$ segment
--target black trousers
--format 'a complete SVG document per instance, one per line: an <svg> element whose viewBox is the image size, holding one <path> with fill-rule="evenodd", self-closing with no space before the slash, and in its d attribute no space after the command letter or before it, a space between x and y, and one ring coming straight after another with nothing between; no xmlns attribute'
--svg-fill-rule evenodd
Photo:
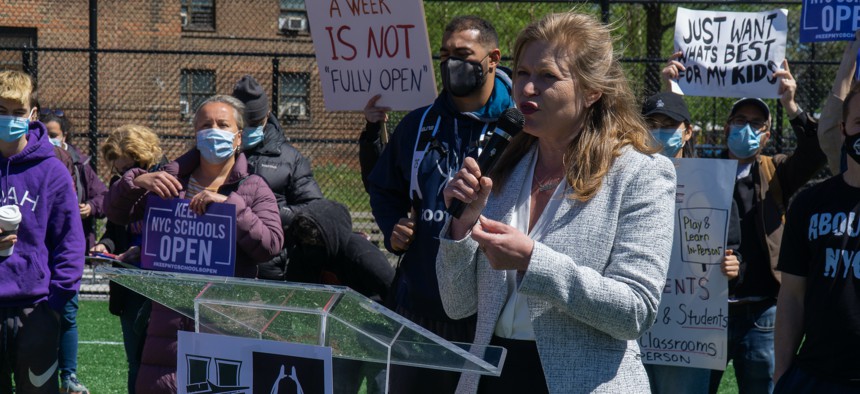
<svg viewBox="0 0 860 394"><path fill-rule="evenodd" d="M52 394L58 392L58 372L59 314L48 306L46 301L30 307L12 307L0 308L0 393L11 393L13 375L17 393L43 393Z"/></svg>
<svg viewBox="0 0 860 394"><path fill-rule="evenodd" d="M478 394L521 393L528 393L532 394L549 393L535 341L507 339L493 336L490 345L503 347L508 350L501 376L497 377L485 376L481 377L478 389Z"/></svg>

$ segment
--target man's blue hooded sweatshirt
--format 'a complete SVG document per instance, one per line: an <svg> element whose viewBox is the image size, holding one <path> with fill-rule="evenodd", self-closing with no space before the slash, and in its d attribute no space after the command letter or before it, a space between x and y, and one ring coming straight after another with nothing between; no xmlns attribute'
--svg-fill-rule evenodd
<svg viewBox="0 0 860 394"><path fill-rule="evenodd" d="M0 307L24 307L47 301L51 308L59 312L78 290L84 266L85 241L76 194L69 171L56 156L45 126L39 122L30 122L27 146L19 153L7 159L0 154L0 205L17 205L23 217L17 232L18 240L10 257L0 257Z"/></svg>
<svg viewBox="0 0 860 394"><path fill-rule="evenodd" d="M415 238L402 258L396 282L395 302L397 306L437 321L450 321L441 304L435 267L440 233L447 215L442 192L447 182L461 167L465 156L477 157L480 144L488 140L501 113L514 104L511 95L511 78L502 70L497 68L493 93L484 106L475 112L461 112L457 110L449 94L443 91L431 106L412 111L400 122L368 179L371 207L375 218L385 238L385 246L391 251L390 237L395 224L415 209ZM413 178L412 163L418 160L418 167ZM423 157L415 155L416 150L423 152ZM423 140L416 144L420 134ZM416 146L426 145L425 149Z"/></svg>

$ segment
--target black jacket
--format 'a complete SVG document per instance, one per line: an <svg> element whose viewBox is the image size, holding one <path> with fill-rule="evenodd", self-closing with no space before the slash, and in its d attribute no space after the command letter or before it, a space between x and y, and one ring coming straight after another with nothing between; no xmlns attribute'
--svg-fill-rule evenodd
<svg viewBox="0 0 860 394"><path fill-rule="evenodd" d="M351 217L346 207L338 202L320 198L300 208L286 238L290 241L289 264L285 279L291 281L309 283L322 283L348 286L366 296L384 300L395 275L394 269L380 249L364 237L353 232Z"/></svg>
<svg viewBox="0 0 860 394"><path fill-rule="evenodd" d="M244 151L248 164L249 173L258 175L266 181L272 190L277 200L282 225L286 233L298 209L311 201L324 197L312 174L310 163L301 153L288 143L275 115L270 114L264 130L264 139L259 145ZM261 279L283 280L288 258L287 248L284 248L278 256L268 262L259 264L259 275Z"/></svg>

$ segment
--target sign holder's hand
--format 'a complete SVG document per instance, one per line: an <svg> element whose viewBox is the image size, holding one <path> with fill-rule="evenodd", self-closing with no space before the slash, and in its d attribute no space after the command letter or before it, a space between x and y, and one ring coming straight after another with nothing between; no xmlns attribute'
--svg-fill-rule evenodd
<svg viewBox="0 0 860 394"><path fill-rule="evenodd" d="M382 123L379 137L381 142L384 144L388 144L388 134L386 126L388 119L388 113L392 109L389 107L376 106L376 104L381 97L381 94L377 94L370 99L363 110L366 121L370 123Z"/></svg>
<svg viewBox="0 0 860 394"><path fill-rule="evenodd" d="M799 114L800 108L796 103L795 98L797 87L797 83L790 71L789 65L786 59L784 59L782 65L783 70L779 70L773 73L773 76L779 79L779 84L778 93L780 96L779 100L785 109L789 118L793 119Z"/></svg>
<svg viewBox="0 0 860 394"><path fill-rule="evenodd" d="M173 176L163 171L158 171L137 176L133 181L134 185L153 193L164 199L174 197L178 197L180 192L183 188L180 182Z"/></svg>
<svg viewBox="0 0 860 394"><path fill-rule="evenodd" d="M189 208L193 212L199 216L204 214L207 208L210 203L223 203L227 200L227 196L208 190L203 190L195 195L190 201Z"/></svg>
<svg viewBox="0 0 860 394"><path fill-rule="evenodd" d="M671 81L676 81L681 77L681 72L686 71L685 67L679 60L683 55L683 51L678 51L670 56L665 67L661 71L661 75L664 81L665 87L667 91L671 91Z"/></svg>
<svg viewBox="0 0 860 394"><path fill-rule="evenodd" d="M733 250L729 249L726 252L721 264L721 270L728 280L732 280L738 277L739 273L740 264L737 256L735 255Z"/></svg>

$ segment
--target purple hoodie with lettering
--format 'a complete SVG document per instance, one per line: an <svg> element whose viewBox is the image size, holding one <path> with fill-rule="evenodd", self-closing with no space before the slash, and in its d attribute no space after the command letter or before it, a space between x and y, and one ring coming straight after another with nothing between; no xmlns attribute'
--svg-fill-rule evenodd
<svg viewBox="0 0 860 394"><path fill-rule="evenodd" d="M39 122L30 122L28 142L24 150L7 159L0 154L0 205L17 205L23 217L17 232L18 240L10 257L0 257L0 307L13 307L28 306L47 301L50 307L59 312L78 290L84 267L85 240L75 191L69 171L56 156L44 125Z"/></svg>

